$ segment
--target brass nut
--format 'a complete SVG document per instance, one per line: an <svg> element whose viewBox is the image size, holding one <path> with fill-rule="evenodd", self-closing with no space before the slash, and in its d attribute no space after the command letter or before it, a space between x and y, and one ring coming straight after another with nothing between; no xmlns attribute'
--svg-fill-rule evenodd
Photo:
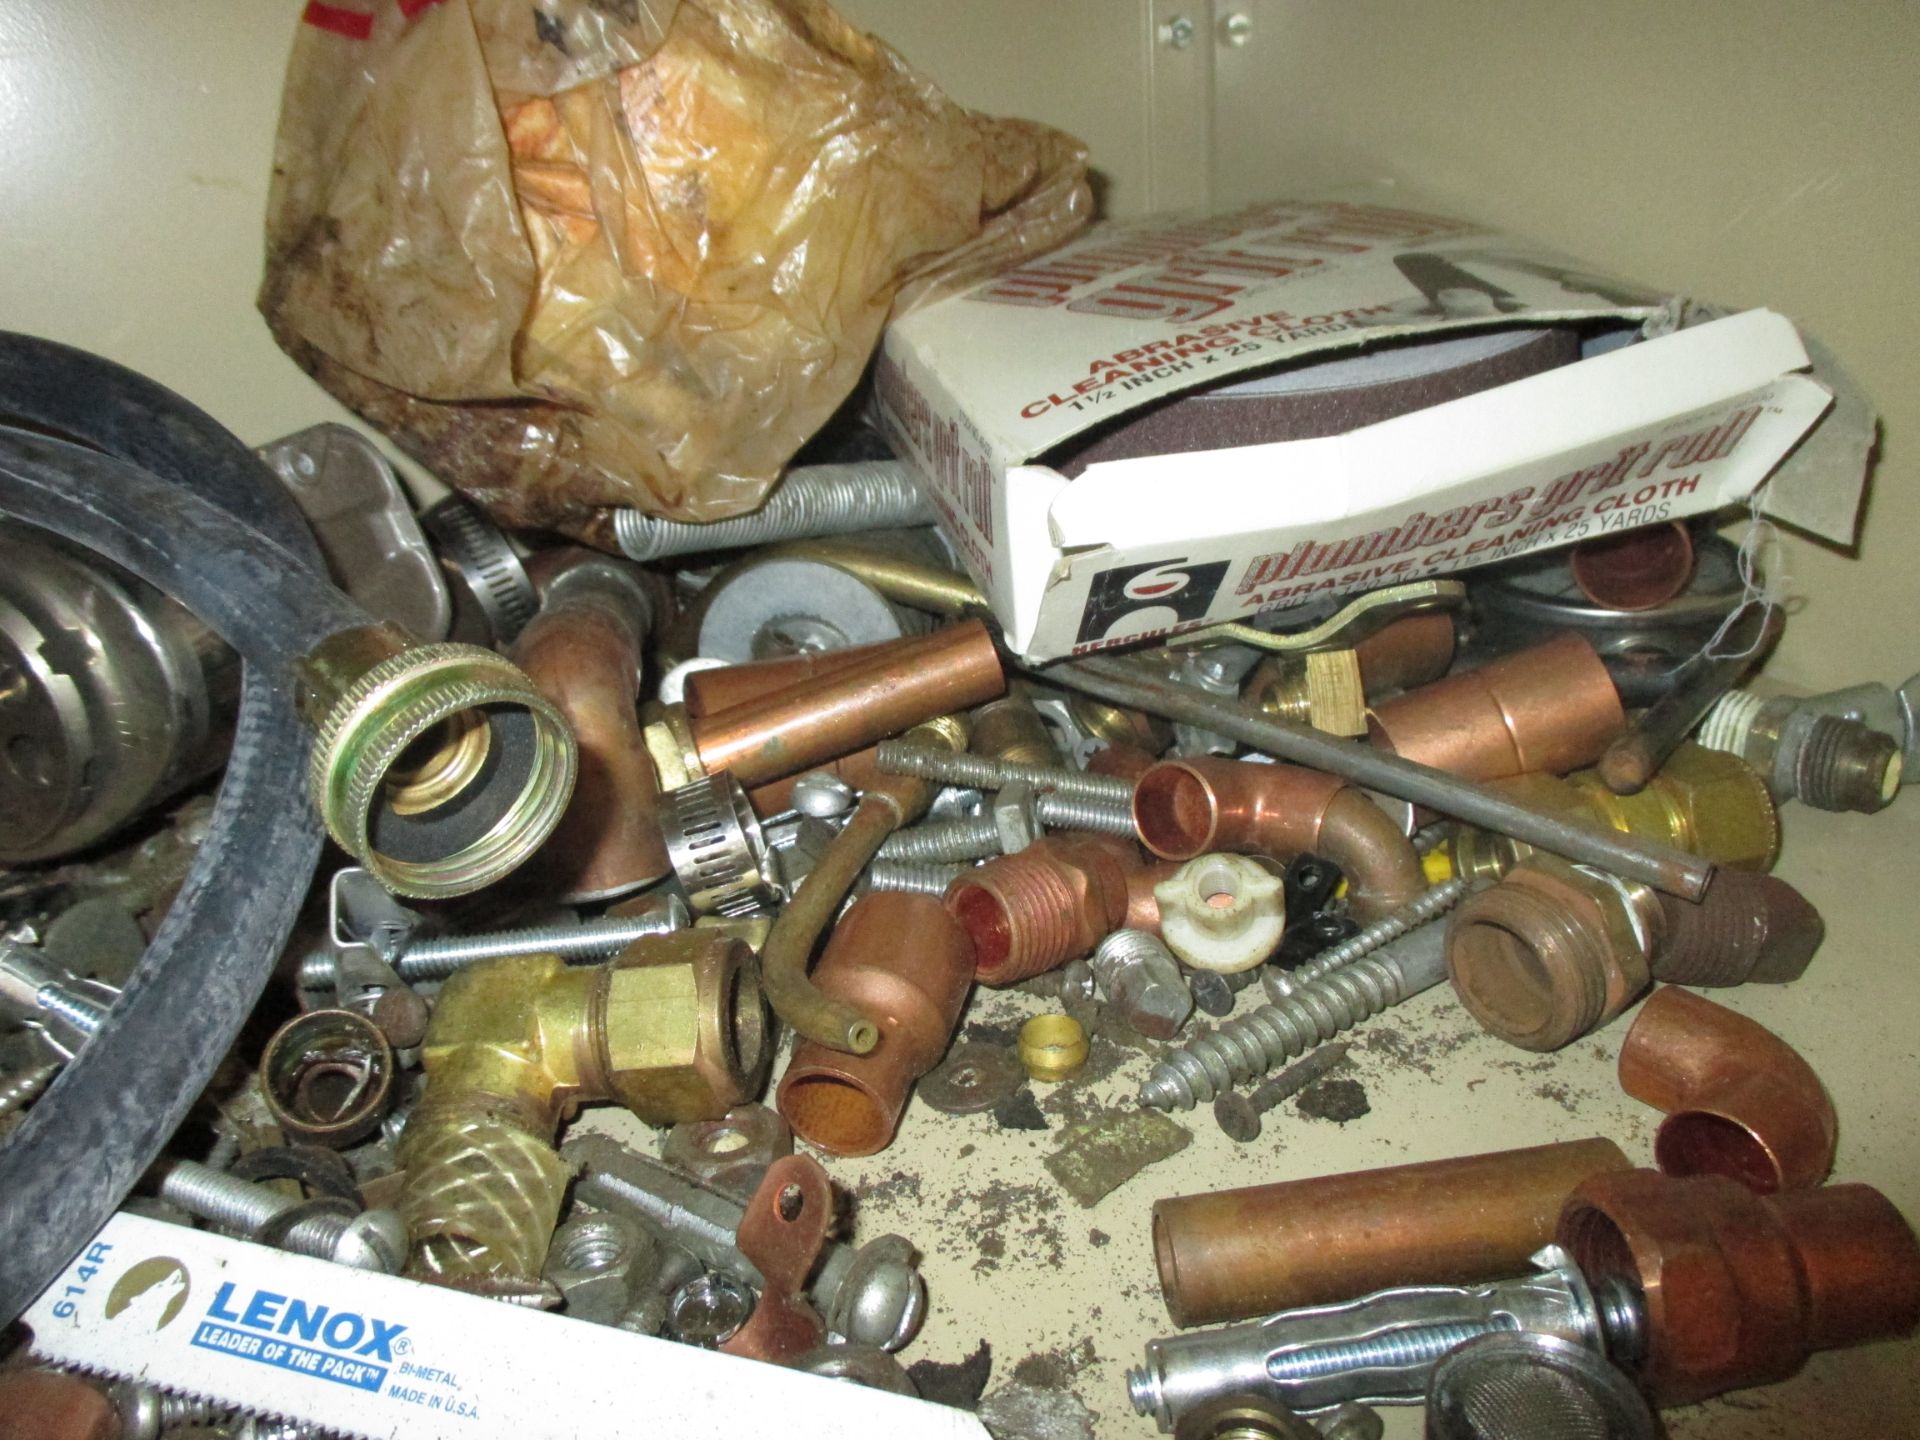
<svg viewBox="0 0 1920 1440"><path fill-rule="evenodd" d="M680 703L661 706L658 715L642 727L643 742L655 766L662 791L676 790L705 777L707 772L700 758L686 707Z"/></svg>
<svg viewBox="0 0 1920 1440"><path fill-rule="evenodd" d="M1760 773L1738 757L1690 743L1678 747L1643 791L1628 798L1612 795L1596 771L1584 771L1569 778L1574 785L1597 802L1603 793L1610 807L1603 811L1617 828L1667 839L1728 868L1760 872L1770 870L1778 854L1780 834L1776 807Z"/></svg>
<svg viewBox="0 0 1920 1440"><path fill-rule="evenodd" d="M1023 1066L1031 1079L1044 1082L1056 1082L1068 1078L1084 1065L1088 1057L1088 1041L1085 1031L1077 1021L1064 1014L1043 1014L1031 1018L1022 1025L1018 1035L1018 1052Z"/></svg>
<svg viewBox="0 0 1920 1440"><path fill-rule="evenodd" d="M644 938L609 964L599 1011L606 1092L630 1111L655 1125L716 1118L754 1095L769 1060L768 1026L752 953L743 943L721 933L692 931Z"/></svg>

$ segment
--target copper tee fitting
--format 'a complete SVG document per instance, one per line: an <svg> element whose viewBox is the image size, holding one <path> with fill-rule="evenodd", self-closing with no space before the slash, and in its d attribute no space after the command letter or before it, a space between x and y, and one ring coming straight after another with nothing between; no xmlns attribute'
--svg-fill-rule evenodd
<svg viewBox="0 0 1920 1440"><path fill-rule="evenodd" d="M1656 1163L1669 1176L1712 1174L1730 1177L1761 1194L1820 1185L1832 1168L1837 1144L1837 1120L1832 1102L1815 1072L1795 1050L1758 1023L1686 990L1665 986L1649 999L1626 1036L1619 1059L1619 1079L1624 1092L1666 1114L1654 1138Z"/></svg>
<svg viewBox="0 0 1920 1440"><path fill-rule="evenodd" d="M659 781L644 745L637 709L645 647L651 622L651 601L640 578L621 563L594 551L570 548L545 564L542 607L516 639L510 657L567 719L578 741L579 777L560 823L538 853L537 865L565 904L608 899L652 883L672 871L658 821Z"/></svg>
<svg viewBox="0 0 1920 1440"><path fill-rule="evenodd" d="M981 622L970 620L910 642L903 642L858 665L816 677L778 693L695 718L685 706L666 706L660 719L646 727L647 746L669 788L701 775L729 769L748 790L850 754L924 721L985 702L1003 693L1006 682L992 638Z"/></svg>
<svg viewBox="0 0 1920 1440"><path fill-rule="evenodd" d="M1139 779L1134 792L1133 815L1143 843L1159 857L1182 861L1214 851L1263 854L1283 863L1308 852L1337 865L1348 880L1350 907L1363 925L1379 919L1416 899L1427 887L1425 872L1409 838L1363 792L1334 777L1297 766L1200 758L1159 763Z"/></svg>
<svg viewBox="0 0 1920 1440"><path fill-rule="evenodd" d="M926 895L882 892L865 896L844 912L811 978L818 989L867 1013L879 1027L879 1042L868 1054L855 1056L800 1040L777 1090L777 1107L799 1137L832 1155L873 1155L891 1143L911 1087L945 1052L974 977L974 957L969 937L938 900Z"/></svg>
<svg viewBox="0 0 1920 1440"><path fill-rule="evenodd" d="M1008 986L1090 954L1104 937L1127 922L1130 911L1145 905L1130 889L1130 882L1145 868L1135 846L1115 836L1047 836L1015 854L996 858L956 880L945 894L945 906L972 939L978 981L991 986Z"/></svg>
<svg viewBox="0 0 1920 1440"><path fill-rule="evenodd" d="M1369 732L1376 746L1469 780L1485 781L1533 771L1561 774L1596 762L1610 741L1625 729L1626 719L1617 689L1591 643L1577 634L1567 633L1384 702L1373 711Z"/></svg>
<svg viewBox="0 0 1920 1440"><path fill-rule="evenodd" d="M1266 1315L1282 1310L1349 1299L1390 1285L1468 1283L1526 1271L1530 1254L1549 1241L1568 1196L1593 1175L1629 1169L1626 1157L1611 1140L1598 1138L1159 1200L1153 1205L1152 1240L1163 1293L1172 1322L1183 1327Z"/></svg>
<svg viewBox="0 0 1920 1440"><path fill-rule="evenodd" d="M1920 1240L1892 1204L1871 1186L1848 1184L1763 1197L1720 1175L1675 1179L1646 1169L1596 1176L1574 1192L1560 1218L1556 1236L1597 1290L1622 1283L1645 1299L1639 1357L1616 1354L1662 1407L1689 1404L1735 1389L1772 1383L1794 1374L1812 1352L1908 1334L1920 1320Z"/></svg>

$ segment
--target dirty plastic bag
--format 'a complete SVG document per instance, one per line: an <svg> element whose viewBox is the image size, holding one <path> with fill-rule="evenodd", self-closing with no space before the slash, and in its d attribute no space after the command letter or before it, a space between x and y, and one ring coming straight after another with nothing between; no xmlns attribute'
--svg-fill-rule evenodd
<svg viewBox="0 0 1920 1440"><path fill-rule="evenodd" d="M961 108L818 0L312 0L292 48L277 139L260 306L282 347L334 394L506 524L549 527L608 544L606 507L630 507L681 520L719 520L757 507L791 455L851 392L894 303L940 292L1068 239L1091 215L1082 145L1038 123L990 118Z"/></svg>

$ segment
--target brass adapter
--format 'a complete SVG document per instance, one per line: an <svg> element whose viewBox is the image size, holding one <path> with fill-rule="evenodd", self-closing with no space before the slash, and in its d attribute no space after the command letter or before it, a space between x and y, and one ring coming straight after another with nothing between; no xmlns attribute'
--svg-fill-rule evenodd
<svg viewBox="0 0 1920 1440"><path fill-rule="evenodd" d="M1734 870L1767 871L1779 852L1779 828L1776 807L1760 774L1737 757L1689 743L1680 746L1641 792L1631 796L1614 795L1594 768L1559 779L1539 772L1496 782L1496 787L1537 808L1572 816L1601 829L1611 829L1673 844ZM1498 878L1534 851L1524 842L1463 826L1457 832L1453 851L1458 872L1479 879Z"/></svg>
<svg viewBox="0 0 1920 1440"><path fill-rule="evenodd" d="M408 1176L398 1207L418 1243L410 1269L415 1275L537 1274L558 1215L568 1171L552 1148L555 1131L581 1104L612 1099L654 1125L717 1118L758 1092L770 1055L766 1015L751 953L743 943L716 932L688 931L644 938L604 965L571 968L552 953L494 959L457 973L443 988L420 1055L428 1085L402 1136L397 1159Z"/></svg>

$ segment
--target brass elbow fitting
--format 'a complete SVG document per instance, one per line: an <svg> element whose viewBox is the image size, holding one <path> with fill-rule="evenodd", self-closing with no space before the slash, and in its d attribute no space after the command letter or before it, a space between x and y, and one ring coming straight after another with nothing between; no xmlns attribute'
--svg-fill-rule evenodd
<svg viewBox="0 0 1920 1440"><path fill-rule="evenodd" d="M1596 762L1609 743L1625 729L1626 718L1617 689L1593 646L1580 635L1568 633L1386 701L1374 710L1370 731L1374 744L1407 758L1470 780L1487 781L1530 772L1564 773Z"/></svg>
<svg viewBox="0 0 1920 1440"><path fill-rule="evenodd" d="M777 1091L777 1107L797 1136L829 1153L847 1156L871 1155L890 1145L911 1088L944 1054L974 978L974 956L968 935L936 899L925 895L881 892L867 895L849 907L833 932L812 977L819 990L872 1016L879 1029L879 1043L865 1055L852 1055L804 1040L798 1042Z"/></svg>
<svg viewBox="0 0 1920 1440"><path fill-rule="evenodd" d="M556 827L572 794L577 764L576 742L565 718L518 667L491 651L465 644L421 644L393 626L377 625L336 633L305 659L299 709L316 727L308 780L314 803L332 838L389 889L406 897L443 898L470 893L510 872L532 854Z"/></svg>
<svg viewBox="0 0 1920 1440"><path fill-rule="evenodd" d="M1837 1147L1837 1120L1832 1101L1812 1067L1790 1046L1757 1022L1691 992L1668 986L1650 997L1627 1034L1619 1059L1619 1079L1624 1092L1666 1114L1655 1137L1655 1162L1668 1175L1723 1174L1762 1194L1819 1185L1831 1170Z"/></svg>
<svg viewBox="0 0 1920 1440"><path fill-rule="evenodd" d="M1681 745L1641 791L1631 796L1615 795L1595 770L1584 770L1560 779L1544 774L1528 774L1501 782L1499 787L1534 807L1569 815L1600 829L1611 829L1673 844L1733 870L1764 871L1771 868L1779 848L1779 827L1776 806L1760 774L1737 757L1689 743ZM1534 851L1526 843L1460 826L1453 849L1459 872L1478 878L1495 878Z"/></svg>
<svg viewBox="0 0 1920 1440"><path fill-rule="evenodd" d="M652 620L652 599L633 569L593 550L563 550L548 566L541 607L513 644L512 658L564 716L578 740L580 780L565 813L537 862L564 902L573 903L614 898L660 879L672 869L658 819L660 793L657 776L644 746L637 708L646 641Z"/></svg>
<svg viewBox="0 0 1920 1440"><path fill-rule="evenodd" d="M537 1275L559 1211L568 1171L552 1148L556 1129L583 1103L612 1099L654 1125L716 1118L756 1093L768 1059L768 1025L750 951L736 940L711 932L689 931L643 939L602 966L570 967L552 953L489 960L457 973L442 990L420 1054L427 1086L403 1133L397 1158L407 1177L398 1207L417 1242L411 1273L430 1276L477 1274Z"/></svg>
<svg viewBox="0 0 1920 1440"><path fill-rule="evenodd" d="M991 986L1007 986L1090 954L1105 936L1126 923L1130 902L1129 877L1144 867L1136 848L1122 839L1102 836L1069 837L1047 836L1015 854L996 858L956 880L946 893L945 906L972 939L978 981Z"/></svg>
<svg viewBox="0 0 1920 1440"><path fill-rule="evenodd" d="M1658 946L1662 914L1651 890L1541 854L1514 868L1501 883L1467 898L1454 913L1446 937L1447 964L1454 989L1467 1010L1491 1033L1523 1049L1555 1051L1623 1012L1651 982L1650 955Z"/></svg>
<svg viewBox="0 0 1920 1440"><path fill-rule="evenodd" d="M1775 1382L1796 1372L1811 1353L1910 1333L1920 1320L1920 1240L1892 1204L1872 1187L1850 1183L1763 1197L1722 1176L1673 1179L1647 1169L1597 1175L1574 1191L1558 1221L1555 1238L1573 1257L1596 1292L1638 1296L1643 1314L1636 1346L1610 1346L1615 1361L1634 1373L1660 1407L1690 1404L1728 1391Z"/></svg>
<svg viewBox="0 0 1920 1440"><path fill-rule="evenodd" d="M1363 793L1335 777L1299 767L1203 758L1161 762L1136 783L1133 806L1136 829L1147 848L1163 858L1183 861L1208 852L1259 853L1283 862L1309 852L1336 864L1346 876L1354 915L1365 925L1407 905L1428 887L1424 871L1408 837Z"/></svg>

